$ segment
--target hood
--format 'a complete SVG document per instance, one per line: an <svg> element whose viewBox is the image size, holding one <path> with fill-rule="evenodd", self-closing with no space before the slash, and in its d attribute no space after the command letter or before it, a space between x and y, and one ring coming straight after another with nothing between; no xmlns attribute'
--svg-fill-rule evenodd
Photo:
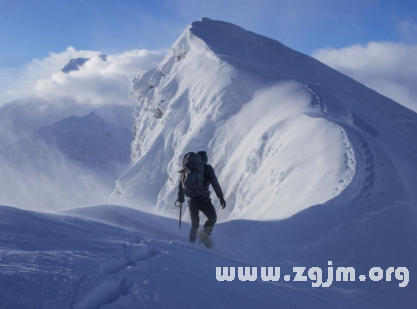
<svg viewBox="0 0 417 309"><path fill-rule="evenodd" d="M206 163L207 165L208 159L208 157L206 152L204 151L199 151L198 153L201 157L205 165Z"/></svg>

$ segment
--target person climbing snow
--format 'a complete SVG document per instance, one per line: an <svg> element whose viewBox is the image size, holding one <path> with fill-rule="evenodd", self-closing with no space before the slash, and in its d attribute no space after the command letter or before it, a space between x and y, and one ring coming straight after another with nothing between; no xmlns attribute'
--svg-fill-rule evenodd
<svg viewBox="0 0 417 309"><path fill-rule="evenodd" d="M209 237L217 220L217 216L216 211L211 201L209 187L210 183L220 201L221 206L224 210L226 203L223 193L212 166L208 164L208 157L206 151L199 151L197 154L192 152L186 154L183 159L183 168L179 171L181 175L178 188L178 202L181 204L185 202L184 195L187 196L188 206L191 218L190 242L195 242L198 233L202 242L207 246L209 245ZM201 211L207 218L202 230L198 232L199 224L199 211Z"/></svg>

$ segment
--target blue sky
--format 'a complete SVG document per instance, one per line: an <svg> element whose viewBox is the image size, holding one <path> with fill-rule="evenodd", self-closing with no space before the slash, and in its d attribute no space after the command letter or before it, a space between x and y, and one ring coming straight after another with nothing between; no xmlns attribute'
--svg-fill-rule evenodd
<svg viewBox="0 0 417 309"><path fill-rule="evenodd" d="M356 44L365 44L371 41L386 41L413 44L417 43L417 0L411 0L257 0L117 0L0 0L0 79L6 78L8 73L15 74L35 58L47 57L50 52L64 52L71 45L77 50L92 50L107 53L119 53L134 49L163 50L169 48L176 39L192 21L207 17L237 24L244 28L277 40L294 49L310 55L316 50L328 47L340 48Z"/></svg>
<svg viewBox="0 0 417 309"><path fill-rule="evenodd" d="M314 50L328 46L339 47L372 41L401 41L406 39L401 30L401 22L408 20L417 22L417 1L337 0L295 0L290 1L270 0L221 0L157 0L153 1L127 0L0 0L0 67L16 67L35 58L47 56L49 52L61 52L71 45L77 49L97 50L109 53L142 48L155 50L169 47L189 23L202 17L208 17L235 23L247 29L280 41L288 46L310 55Z"/></svg>

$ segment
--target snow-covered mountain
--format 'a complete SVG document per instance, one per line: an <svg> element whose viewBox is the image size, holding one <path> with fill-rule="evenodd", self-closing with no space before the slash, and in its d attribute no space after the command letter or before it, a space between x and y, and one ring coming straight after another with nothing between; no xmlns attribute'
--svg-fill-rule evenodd
<svg viewBox="0 0 417 309"><path fill-rule="evenodd" d="M71 59L68 64L66 64L62 70L62 72L67 73L72 72L70 71L75 71L79 70L79 66L80 67L86 62L90 59L89 58L85 58L79 57L80 58Z"/></svg>
<svg viewBox="0 0 417 309"><path fill-rule="evenodd" d="M416 308L417 204L417 114L319 62L274 41L225 22L204 19L193 23L175 43L163 61L155 68L138 76L134 81L132 96L138 99L131 156L136 164L119 179L113 197L115 201L162 215L149 214L136 209L107 205L70 209L57 215L28 212L9 207L0 207L0 284L1 292L0 307L83 308L253 308ZM189 222L178 231L178 210L170 209L175 200L180 160L187 151L206 150L225 193L227 205L213 231L214 247L209 250L188 243ZM258 267L257 281L216 281L216 267ZM260 281L260 267L281 267L280 281ZM354 267L349 280L337 278L337 269L348 270ZM66 133L64 123L55 125L53 132ZM319 272L323 283L313 288L312 283L319 280Z"/></svg>
<svg viewBox="0 0 417 309"><path fill-rule="evenodd" d="M350 193L345 195L348 201L358 198L377 195L384 191L387 169L381 169L372 160L383 158L395 166L388 171L408 178L406 183L415 183L416 179L410 171L410 164L415 165L414 144L416 129L416 114L312 58L297 52L276 41L252 33L231 24L204 19L192 24L175 43L162 62L155 68L138 76L134 81L133 91L139 103L136 109L135 136L132 156L137 164L118 181L115 196L119 195L122 203L139 199L147 202L148 210L155 208L164 215L170 215L169 205L175 201L181 159L187 151L207 150L210 164L214 166L230 206L222 215L223 219L243 218L254 219L274 219L285 218L311 206L332 200L348 188ZM410 198L415 199L415 193L409 192Z"/></svg>

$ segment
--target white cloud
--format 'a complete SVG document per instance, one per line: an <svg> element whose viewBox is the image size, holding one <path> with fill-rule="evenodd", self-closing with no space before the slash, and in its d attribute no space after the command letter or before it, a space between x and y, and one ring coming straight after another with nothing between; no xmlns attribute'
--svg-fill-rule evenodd
<svg viewBox="0 0 417 309"><path fill-rule="evenodd" d="M353 78L371 88L401 104L417 112L417 89L415 85L417 84L417 45L413 45L401 43L383 42L370 42L364 46L362 45L355 45L339 49L327 48L318 50L313 53L313 57L335 69Z"/></svg>
<svg viewBox="0 0 417 309"><path fill-rule="evenodd" d="M35 94L50 101L58 98L67 97L74 99L77 103L84 104L100 105L111 104L130 104L128 100L128 96L131 86L131 81L134 76L155 65L162 59L162 55L155 52L144 50L135 50L129 51L119 54L108 55L107 62L100 58L101 52L84 50L78 51L72 47L68 47L65 52L57 53L50 53L49 56L42 59L35 59L26 67L24 71L15 83L12 83L7 95L22 98L31 94ZM71 60L80 57L90 59L76 71L65 73L60 70Z"/></svg>

